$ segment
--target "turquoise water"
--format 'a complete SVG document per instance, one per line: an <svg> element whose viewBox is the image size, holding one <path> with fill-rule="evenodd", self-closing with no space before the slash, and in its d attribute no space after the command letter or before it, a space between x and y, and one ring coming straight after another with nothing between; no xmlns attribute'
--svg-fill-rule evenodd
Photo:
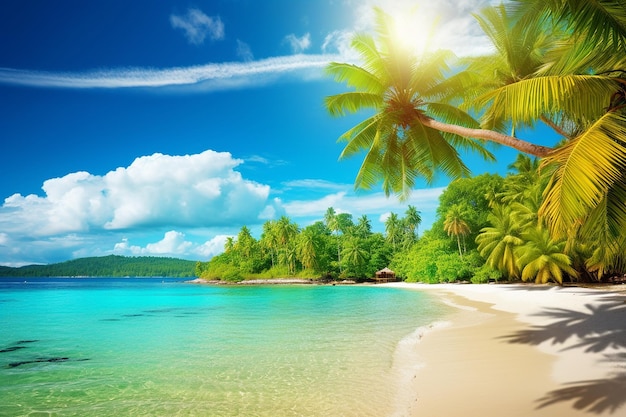
<svg viewBox="0 0 626 417"><path fill-rule="evenodd" d="M371 416L402 415L403 403L409 400L398 395L407 383L403 378L406 361L399 363L398 356L417 329L442 317L449 309L423 293L393 288L364 286L205 286L186 284L179 280L145 279L41 279L15 280L1 279L0 287L0 416Z"/></svg>

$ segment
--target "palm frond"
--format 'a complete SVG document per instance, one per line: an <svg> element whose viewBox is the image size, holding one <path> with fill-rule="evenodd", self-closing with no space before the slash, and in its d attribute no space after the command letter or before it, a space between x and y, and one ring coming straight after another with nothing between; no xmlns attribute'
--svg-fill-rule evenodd
<svg viewBox="0 0 626 417"><path fill-rule="evenodd" d="M545 217L555 235L564 235L572 224L580 224L605 197L613 185L621 179L626 165L626 133L624 129L626 122L626 116L618 113L607 113L585 132L556 150L543 161L542 166L553 163L556 169L544 195L544 200L539 215ZM620 217L620 221L626 221L625 217Z"/></svg>
<svg viewBox="0 0 626 417"><path fill-rule="evenodd" d="M331 62L325 69L325 73L333 77L335 81L343 83L358 90L381 95L385 87L380 82L379 78L370 72L363 68L352 64Z"/></svg>
<svg viewBox="0 0 626 417"><path fill-rule="evenodd" d="M359 55L363 63L363 68L370 72L384 82L389 80L390 77L388 72L383 64L384 60L382 57L374 39L370 34L358 33L352 39L351 45Z"/></svg>
<svg viewBox="0 0 626 417"><path fill-rule="evenodd" d="M325 106L331 115L336 117L343 116L350 113L355 113L366 108L375 109L380 108L383 102L381 96L378 94L366 92L352 91L325 97Z"/></svg>
<svg viewBox="0 0 626 417"><path fill-rule="evenodd" d="M482 106L490 106L489 110L495 119L510 119L514 125L521 124L530 125L544 115L551 115L564 113L571 119L585 125L601 116L609 105L611 96L618 88L618 84L614 78L609 76L587 75L567 75L563 76L547 76L524 80L498 88L492 92L477 98L477 105Z"/></svg>
<svg viewBox="0 0 626 417"><path fill-rule="evenodd" d="M408 88L424 96L430 95L430 90L442 82L444 75L448 73L450 69L448 63L453 59L454 55L451 51L445 50L437 50L439 51L424 55L416 64L412 71L409 83Z"/></svg>
<svg viewBox="0 0 626 417"><path fill-rule="evenodd" d="M345 159L370 148L377 139L376 136L379 136L381 127L380 122L381 117L378 115L374 115L360 123L343 134L338 140L338 142L348 142L340 155L339 159Z"/></svg>
<svg viewBox="0 0 626 417"><path fill-rule="evenodd" d="M522 22L528 23L539 19L567 24L569 30L582 36L581 40L595 45L611 44L615 51L624 50L626 46L626 5L623 0L520 0L516 11L524 13L521 17Z"/></svg>

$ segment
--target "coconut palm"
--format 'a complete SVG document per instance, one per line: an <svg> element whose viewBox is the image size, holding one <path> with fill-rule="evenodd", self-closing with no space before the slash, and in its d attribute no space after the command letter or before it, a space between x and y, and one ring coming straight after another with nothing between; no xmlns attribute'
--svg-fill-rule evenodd
<svg viewBox="0 0 626 417"><path fill-rule="evenodd" d="M534 77L544 64L544 57L555 41L555 36L547 31L543 22L539 21L520 22L508 12L504 5L483 9L481 13L474 16L493 45L494 52L488 55L461 59L461 63L466 66L465 70L450 78L459 80L466 88L452 92L460 95L462 109L471 110L481 115L481 126L486 129L491 129L503 132L510 128L513 135L519 126L515 124L510 125L510 121L501 114L496 112L497 106L476 99L498 88L515 83L522 80ZM551 126L556 127L554 123L545 119ZM564 134L562 130L556 129L560 134Z"/></svg>
<svg viewBox="0 0 626 417"><path fill-rule="evenodd" d="M340 159L365 151L366 155L354 183L357 187L370 188L382 180L382 187L387 195L393 193L406 198L419 176L430 183L438 171L455 178L467 175L469 171L460 158L457 148L474 150L488 160L493 160L493 155L484 149L482 141L472 139L485 134L496 137L505 136L495 132L480 131L478 123L466 113L453 106L438 100L441 95L435 88L444 78L444 74L449 71L447 61L451 56L449 52L439 51L427 56L417 57L394 41L392 18L377 8L378 42L369 34L358 34L353 38L352 46L361 56L363 66L344 63L331 63L326 70L338 81L350 85L355 90L327 97L325 103L331 115L339 116L365 109L373 109L375 114L342 135L339 140L347 142ZM457 125L446 124L434 118L453 122ZM515 139L516 144L521 146L521 141Z"/></svg>
<svg viewBox="0 0 626 417"><path fill-rule="evenodd" d="M418 232L419 225L420 225L422 220L420 215L420 211L418 211L413 205L409 205L405 213L404 221L407 231L413 241Z"/></svg>
<svg viewBox="0 0 626 417"><path fill-rule="evenodd" d="M459 256L462 257L464 250L462 252L461 243L461 238L465 238L470 232L470 228L466 220L467 214L467 210L459 204L455 204L450 208L446 214L444 222L444 229L448 234L450 236L455 236L457 241Z"/></svg>
<svg viewBox="0 0 626 417"><path fill-rule="evenodd" d="M520 272L518 265L518 254L515 248L525 243L520 235L519 226L511 215L511 209L507 206L496 205L488 218L492 226L483 228L480 233L476 238L479 252L486 260L487 265L509 277L514 278L519 278Z"/></svg>
<svg viewBox="0 0 626 417"><path fill-rule="evenodd" d="M403 230L402 227L402 223L399 217L396 213L391 213L385 222L386 240L391 244L394 250L396 249L396 244L400 242Z"/></svg>
<svg viewBox="0 0 626 417"><path fill-rule="evenodd" d="M371 223L370 219L366 215L362 215L358 220L355 229L357 236L363 238L368 237L371 233L372 230Z"/></svg>
<svg viewBox="0 0 626 417"><path fill-rule="evenodd" d="M531 228L523 236L526 242L523 246L519 246L515 249L519 254L518 262L521 268L521 277L523 281L533 280L537 283L546 283L553 280L561 285L563 281L563 271L575 277L577 272L571 267L571 259L563 251L565 245L564 241L556 241L551 238L548 230L541 228Z"/></svg>
<svg viewBox="0 0 626 417"><path fill-rule="evenodd" d="M340 224L338 216L336 212L333 207L329 207L325 213L324 219L327 227L330 231L336 233L337 247L337 260L339 267L341 273L341 247L339 238Z"/></svg>
<svg viewBox="0 0 626 417"><path fill-rule="evenodd" d="M288 216L281 216L276 223L276 233L280 249L278 258L280 263L288 266L291 272L293 263L295 259L295 245L294 241L299 231L299 229L296 223L292 223Z"/></svg>
<svg viewBox="0 0 626 417"><path fill-rule="evenodd" d="M355 237L351 237L345 243L342 251L343 259L347 270L355 272L355 274L360 274L364 266L368 260L368 252L362 246L362 240Z"/></svg>
<svg viewBox="0 0 626 417"><path fill-rule="evenodd" d="M262 248L270 253L271 263L272 267L276 266L275 265L275 261L276 255L278 251L279 245L277 227L276 221L270 220L263 224L263 229L260 241L260 244Z"/></svg>
<svg viewBox="0 0 626 417"><path fill-rule="evenodd" d="M543 26L545 31L553 30L561 36L554 48L545 53L543 66L530 76L496 88L478 98L474 104L485 111L492 120L507 120L514 125L529 125L538 120L544 120L568 137L565 142L543 158L542 169L551 166L554 171L539 213L547 222L554 236L567 236L578 239L592 239L601 246L617 248L607 252L603 263L610 265L616 263L616 254L624 251L624 246L614 246L612 242L621 241L621 230L625 230L626 214L620 208L625 193L623 173L626 162L626 115L624 111L626 104L625 50L626 40L626 8L620 0L608 0L601 3L576 0L541 1L525 0L520 2L518 26Z"/></svg>
<svg viewBox="0 0 626 417"><path fill-rule="evenodd" d="M300 233L297 238L297 243L296 247L298 258L302 264L306 268L313 269L316 264L316 238L314 233L310 229L306 229Z"/></svg>

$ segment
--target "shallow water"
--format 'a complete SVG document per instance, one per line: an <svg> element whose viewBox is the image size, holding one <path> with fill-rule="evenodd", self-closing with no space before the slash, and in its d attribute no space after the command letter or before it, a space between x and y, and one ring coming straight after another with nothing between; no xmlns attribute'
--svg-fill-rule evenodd
<svg viewBox="0 0 626 417"><path fill-rule="evenodd" d="M397 361L399 348L404 350L418 328L441 318L450 310L426 294L402 289L367 286L207 286L185 284L180 280L160 279L0 279L0 416L86 416L380 416L400 414L405 398L400 398L405 364Z"/></svg>

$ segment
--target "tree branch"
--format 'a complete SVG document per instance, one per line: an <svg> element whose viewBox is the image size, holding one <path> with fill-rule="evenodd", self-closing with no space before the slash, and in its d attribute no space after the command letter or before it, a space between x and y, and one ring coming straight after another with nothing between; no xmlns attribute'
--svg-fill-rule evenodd
<svg viewBox="0 0 626 417"><path fill-rule="evenodd" d="M444 123L423 115L418 115L420 121L423 125L439 131L450 133L466 137L476 138L498 143L515 149L521 152L541 158L547 156L553 150L552 148L533 144L517 138L499 133L491 130L469 128L461 126Z"/></svg>

